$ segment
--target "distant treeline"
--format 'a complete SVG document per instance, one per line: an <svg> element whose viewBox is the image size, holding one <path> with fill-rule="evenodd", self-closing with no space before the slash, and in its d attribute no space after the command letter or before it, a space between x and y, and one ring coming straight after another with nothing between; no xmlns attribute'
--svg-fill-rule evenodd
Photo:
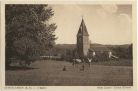
<svg viewBox="0 0 138 91"><path fill-rule="evenodd" d="M30 62L29 60L36 61L36 59L39 60L50 60L48 59L63 61L72 61L73 58L76 58L75 54L75 50L76 46L75 44L58 44L56 45L52 48L46 49L48 50L42 50L44 51L43 54L42 54L39 56L28 56L27 60L28 59L30 59L25 61ZM112 51L113 55L114 55L120 58L127 59L132 59L133 55L132 57L132 44L122 45L105 45L97 44L99 45L95 44L91 44L91 46L103 46L110 49ZM98 57L100 62L101 60L99 59L101 59L104 60L102 59L106 60L106 57L102 57L105 55L101 55L102 56ZM24 62L22 61L18 60L20 61L18 62Z"/></svg>
<svg viewBox="0 0 138 91"><path fill-rule="evenodd" d="M110 48L113 52L113 53L119 57L119 58L123 58L132 59L133 57L133 45L131 44L127 44L129 45L121 45L111 46L111 45L107 47Z"/></svg>
<svg viewBox="0 0 138 91"><path fill-rule="evenodd" d="M61 59L65 60L69 60L73 58L74 58L74 51L76 47L76 45L74 44L56 44L58 45L54 45L56 46L50 50L52 51L46 51L44 55L50 55L57 56L61 56ZM91 44L91 46L103 46L109 48L112 52L112 53L120 58L123 58L132 59L132 44L118 45L109 45L95 44Z"/></svg>

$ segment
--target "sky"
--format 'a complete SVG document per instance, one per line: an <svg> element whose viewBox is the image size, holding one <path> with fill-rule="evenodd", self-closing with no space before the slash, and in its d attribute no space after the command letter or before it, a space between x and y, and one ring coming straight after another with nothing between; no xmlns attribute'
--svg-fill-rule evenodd
<svg viewBox="0 0 138 91"><path fill-rule="evenodd" d="M91 42L91 43L110 44L127 44L132 43L132 6L128 4L129 5L118 5L114 4L100 5L76 5L78 4L70 5L66 5L62 4L60 5L49 5L51 6L54 12L54 15L50 21L56 23L57 27L56 31L55 32L57 38L58 36L58 39L56 41L57 44L75 44L76 42L76 36L79 29L82 18L83 17L85 23L89 34L89 39Z"/></svg>

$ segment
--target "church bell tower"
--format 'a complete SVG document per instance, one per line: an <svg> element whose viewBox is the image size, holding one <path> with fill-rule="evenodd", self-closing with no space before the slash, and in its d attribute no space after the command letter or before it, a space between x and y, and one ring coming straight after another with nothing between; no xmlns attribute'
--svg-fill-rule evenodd
<svg viewBox="0 0 138 91"><path fill-rule="evenodd" d="M83 18L82 19L77 35L77 53L79 57L79 58L83 58L83 57L87 56L90 46L89 37L89 35L85 24Z"/></svg>

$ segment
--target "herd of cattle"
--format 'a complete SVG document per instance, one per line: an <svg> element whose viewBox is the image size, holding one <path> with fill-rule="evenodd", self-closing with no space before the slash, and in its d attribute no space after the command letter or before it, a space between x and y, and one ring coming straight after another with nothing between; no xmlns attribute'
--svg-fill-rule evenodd
<svg viewBox="0 0 138 91"><path fill-rule="evenodd" d="M85 69L84 63L87 63L89 66L90 67L92 62L103 61L117 60L118 62L119 58L120 57L115 56L110 52L107 54L97 55L96 53L92 53L94 54L90 57L78 58L77 58L72 59L71 63L72 62L74 67L75 67L77 63L78 64L82 63L80 70L80 71L84 71ZM67 68L65 65L63 68L63 71L66 71L67 69Z"/></svg>
<svg viewBox="0 0 138 91"><path fill-rule="evenodd" d="M108 54L96 55L96 53L92 53L94 54L90 57L81 58L80 60L80 58L76 58L72 59L73 63L73 64L82 63L88 63L102 61L106 61L117 60L118 62L119 59L120 58L114 55L110 52Z"/></svg>

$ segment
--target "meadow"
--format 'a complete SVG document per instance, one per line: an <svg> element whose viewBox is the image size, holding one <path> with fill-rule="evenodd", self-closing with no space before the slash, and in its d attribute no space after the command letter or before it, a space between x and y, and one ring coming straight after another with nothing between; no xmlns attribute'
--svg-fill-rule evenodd
<svg viewBox="0 0 138 91"><path fill-rule="evenodd" d="M80 70L82 66L81 64L78 65L74 67L73 68L72 63L64 61L63 61L43 60L32 63L30 67L25 69L26 68L14 68L6 70L5 79L5 84L8 86L15 86L13 85L20 86L132 86L133 84L133 77L132 60L122 59L118 61L113 61L97 62L93 62L89 68L87 64L85 64L85 69L84 71ZM63 67L66 66L66 71L63 71Z"/></svg>

